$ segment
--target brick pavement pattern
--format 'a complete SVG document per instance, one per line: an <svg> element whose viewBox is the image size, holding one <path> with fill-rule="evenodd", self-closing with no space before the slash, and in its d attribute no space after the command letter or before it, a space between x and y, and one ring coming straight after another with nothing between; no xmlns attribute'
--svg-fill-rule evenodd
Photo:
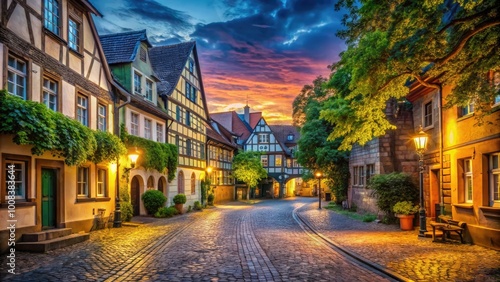
<svg viewBox="0 0 500 282"><path fill-rule="evenodd" d="M41 254L16 252L16 275L4 275L5 255L1 260L1 280L16 281L374 281L389 281L387 277L374 272L327 247L323 243L301 229L292 216L294 209L324 235L352 251L415 281L499 281L500 253L477 246L433 243L428 240L419 240L416 232L400 232L397 227L380 224L359 222L326 210L318 210L313 198L298 198L294 199L263 201L254 205L231 203L201 212L194 212L168 219L138 218L146 223L133 227L92 231L90 240L79 244Z"/></svg>
<svg viewBox="0 0 500 282"><path fill-rule="evenodd" d="M315 229L335 243L352 252L372 262L387 268L403 276L415 281L500 281L500 251L493 250L479 246L448 241L444 243L440 242L432 242L431 238L419 238L417 227L412 231L401 231L398 226L372 222L368 223L354 220L326 209L318 210L317 201L305 205L299 209L299 215L313 225Z"/></svg>

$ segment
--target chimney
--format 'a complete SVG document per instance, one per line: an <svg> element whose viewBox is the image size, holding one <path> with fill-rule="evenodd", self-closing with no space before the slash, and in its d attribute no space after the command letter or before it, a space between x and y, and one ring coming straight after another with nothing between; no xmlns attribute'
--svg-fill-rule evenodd
<svg viewBox="0 0 500 282"><path fill-rule="evenodd" d="M248 105L248 103L244 108L244 119L249 125L250 123L250 109Z"/></svg>

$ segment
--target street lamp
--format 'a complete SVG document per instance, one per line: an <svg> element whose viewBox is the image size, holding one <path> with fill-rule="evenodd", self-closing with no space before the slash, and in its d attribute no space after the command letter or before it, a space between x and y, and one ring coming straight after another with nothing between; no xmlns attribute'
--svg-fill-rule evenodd
<svg viewBox="0 0 500 282"><path fill-rule="evenodd" d="M117 178L116 183L115 207L114 216L113 227L116 228L122 227L120 206L119 191L120 177L119 168L120 164L119 163L119 157L117 161L117 165L116 178ZM136 150L128 154L128 157L131 163L131 167L129 168L124 168L124 171L127 172L133 168L134 168L136 163L139 156L139 151L138 153L137 148L134 149Z"/></svg>
<svg viewBox="0 0 500 282"><path fill-rule="evenodd" d="M318 197L319 209L321 209L322 208L321 203L321 181L322 173L318 171L318 172L315 173L316 178L318 178Z"/></svg>
<svg viewBox="0 0 500 282"><path fill-rule="evenodd" d="M418 134L413 138L415 145L416 150L419 157L419 178L420 198L419 221L420 228L418 237L425 237L425 232L427 232L426 227L426 213L424 199L423 177L424 169L423 154L426 148L428 137L423 131L422 126L420 126Z"/></svg>

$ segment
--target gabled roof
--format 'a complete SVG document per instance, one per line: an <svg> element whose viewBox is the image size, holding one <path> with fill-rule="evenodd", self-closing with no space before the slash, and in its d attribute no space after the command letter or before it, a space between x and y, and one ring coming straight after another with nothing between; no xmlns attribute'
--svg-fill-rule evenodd
<svg viewBox="0 0 500 282"><path fill-rule="evenodd" d="M239 116L235 111L229 111L231 112L211 113L210 116L211 118L216 121L223 126L234 133L239 136L240 140L244 142L250 135L253 130L251 129L249 124L248 124L241 118ZM258 120L254 123L257 124Z"/></svg>
<svg viewBox="0 0 500 282"><path fill-rule="evenodd" d="M154 47L149 50L149 56L154 70L161 80L168 82L170 86L167 91L162 91L161 95L170 95L177 84L178 81L181 76L183 69L191 53L195 47L195 41L191 41L172 45L160 46ZM201 80L201 73L198 68L200 78ZM195 63L198 67L198 62Z"/></svg>
<svg viewBox="0 0 500 282"><path fill-rule="evenodd" d="M112 34L102 35L100 37L101 44L103 48L108 64L130 63L134 61L139 47L140 47L141 42L145 42L148 47L153 47L152 46L147 37L146 30L142 30L138 31L133 31L129 32Z"/></svg>
<svg viewBox="0 0 500 282"><path fill-rule="evenodd" d="M251 112L253 113L249 113L249 123L246 123L245 119L244 118L244 114L238 114L239 118L249 126L252 131L258 123L259 121L262 117L262 112Z"/></svg>
<svg viewBox="0 0 500 282"><path fill-rule="evenodd" d="M289 147L292 147L296 145L299 138L300 138L300 134L298 130L295 126L291 125L269 125L269 126L271 130L278 142L282 144L282 146L288 150ZM293 140L288 140L288 137L291 133L294 137Z"/></svg>

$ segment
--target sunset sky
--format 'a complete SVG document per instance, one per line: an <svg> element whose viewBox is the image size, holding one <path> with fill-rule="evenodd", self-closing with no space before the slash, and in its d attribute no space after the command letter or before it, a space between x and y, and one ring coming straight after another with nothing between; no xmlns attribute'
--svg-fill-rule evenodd
<svg viewBox="0 0 500 282"><path fill-rule="evenodd" d="M102 18L94 17L100 35L105 34L146 29L149 39L153 45L166 45L193 40L197 43L204 87L210 113L235 110L241 112L247 101L252 111L262 111L267 123L291 123L292 102L305 84L310 84L318 75L329 76L329 71L327 66L338 60L338 55L345 47L344 42L335 36L335 31L341 27L340 20L343 13L334 11L335 0L158 0L115 0L109 1L91 0L92 4L103 14Z"/></svg>

